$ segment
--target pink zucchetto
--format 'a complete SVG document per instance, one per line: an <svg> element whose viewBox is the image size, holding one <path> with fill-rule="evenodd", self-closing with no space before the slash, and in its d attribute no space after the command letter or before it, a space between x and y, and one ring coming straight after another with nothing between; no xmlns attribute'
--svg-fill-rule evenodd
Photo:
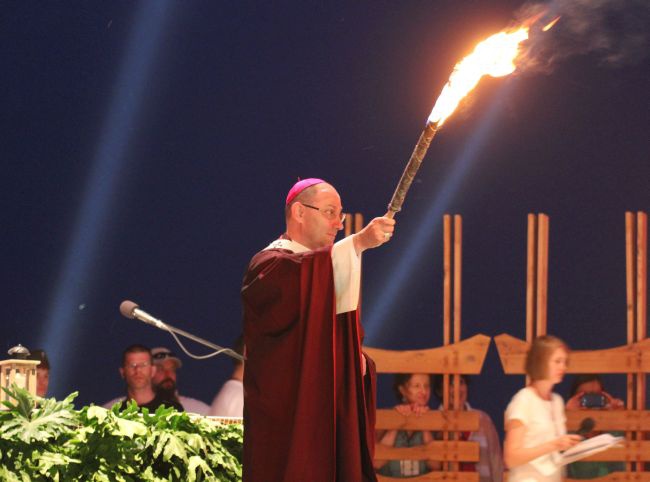
<svg viewBox="0 0 650 482"><path fill-rule="evenodd" d="M326 181L316 178L310 178L301 180L295 183L288 193L285 205L287 206L303 191L309 187L321 183L325 183Z"/></svg>

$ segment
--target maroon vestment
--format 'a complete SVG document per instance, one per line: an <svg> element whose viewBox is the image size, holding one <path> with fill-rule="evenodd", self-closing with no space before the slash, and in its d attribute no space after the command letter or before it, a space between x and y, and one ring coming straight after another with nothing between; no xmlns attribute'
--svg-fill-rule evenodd
<svg viewBox="0 0 650 482"><path fill-rule="evenodd" d="M372 461L374 442L375 402L375 365L368 359L368 375L362 378L360 363L362 330L356 311L336 315L331 248L298 254L283 249L269 249L259 253L251 260L242 288L244 315L244 337L247 358L244 377L244 482L376 482Z"/></svg>

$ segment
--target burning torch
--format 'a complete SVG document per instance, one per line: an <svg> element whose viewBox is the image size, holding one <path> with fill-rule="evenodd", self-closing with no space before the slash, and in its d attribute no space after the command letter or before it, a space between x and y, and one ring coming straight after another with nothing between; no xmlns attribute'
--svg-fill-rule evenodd
<svg viewBox="0 0 650 482"><path fill-rule="evenodd" d="M401 210L405 197L435 134L445 121L454 111L463 98L475 87L483 76L501 77L512 73L516 68L514 61L518 54L520 43L528 38L528 27L524 26L512 31L505 31L495 34L478 44L472 53L456 64L452 73L436 102L425 127L402 174L401 178L388 205L387 217L393 218L395 214Z"/></svg>

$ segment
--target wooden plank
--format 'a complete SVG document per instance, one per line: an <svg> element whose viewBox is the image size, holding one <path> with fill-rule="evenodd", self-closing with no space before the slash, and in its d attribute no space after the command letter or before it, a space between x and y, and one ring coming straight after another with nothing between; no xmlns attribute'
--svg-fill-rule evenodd
<svg viewBox="0 0 650 482"><path fill-rule="evenodd" d="M399 373L480 374L491 339L487 336L479 334L457 343L442 347L419 350L409 350L401 351L364 347L364 351L374 360L377 366L377 371L381 373Z"/></svg>
<svg viewBox="0 0 650 482"><path fill-rule="evenodd" d="M479 482L479 474L474 472L429 472L429 473L413 477L408 477L409 482L435 482L439 481L450 482ZM403 481L405 478L398 478L383 476L378 474L377 478L379 482L399 481Z"/></svg>
<svg viewBox="0 0 650 482"><path fill-rule="evenodd" d="M431 410L419 416L404 416L393 409L381 409L377 411L376 429L381 430L388 430L392 429L403 430L459 431L479 431L479 414L475 411L451 411Z"/></svg>
<svg viewBox="0 0 650 482"><path fill-rule="evenodd" d="M568 373L650 373L650 339L647 338L639 342L629 345L600 350L578 351L570 351ZM494 338L504 372L509 375L524 374L525 357L529 346L526 342L506 334L501 334Z"/></svg>
<svg viewBox="0 0 650 482"><path fill-rule="evenodd" d="M581 421L587 418L593 419L595 423L595 430L604 431L650 431L650 411L624 410L566 410L567 424L568 431L576 431L580 425Z"/></svg>
<svg viewBox="0 0 650 482"><path fill-rule="evenodd" d="M479 462L479 446L478 442L461 441L434 441L423 445L401 448L390 447L379 443L375 444L375 460L431 460L445 462L458 462L462 461L473 462Z"/></svg>

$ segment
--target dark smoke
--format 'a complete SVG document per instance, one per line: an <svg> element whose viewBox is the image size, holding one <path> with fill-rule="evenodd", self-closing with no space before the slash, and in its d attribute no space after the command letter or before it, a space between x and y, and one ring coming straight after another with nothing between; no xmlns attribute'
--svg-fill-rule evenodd
<svg viewBox="0 0 650 482"><path fill-rule="evenodd" d="M556 63L576 55L593 55L602 65L619 66L639 63L647 58L650 50L650 0L553 0L545 3L526 4L516 15L521 24L536 15L542 14L541 18L530 28L530 37L525 54L526 61L520 66L525 70L551 70ZM543 32L541 28L557 16L562 16L559 21L549 32Z"/></svg>

